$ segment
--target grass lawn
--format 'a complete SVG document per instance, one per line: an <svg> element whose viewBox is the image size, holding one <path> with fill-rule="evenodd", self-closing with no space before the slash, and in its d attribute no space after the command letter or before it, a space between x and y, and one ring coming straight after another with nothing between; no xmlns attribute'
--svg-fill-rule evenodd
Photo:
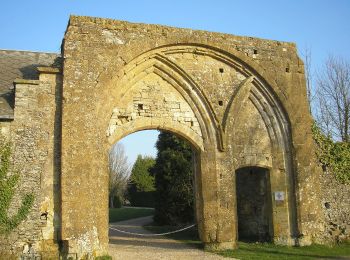
<svg viewBox="0 0 350 260"><path fill-rule="evenodd" d="M339 244L332 247L320 245L315 245L304 247L294 247L280 246L269 243L253 243L239 242L239 248L236 250L229 250L214 252L218 254L227 257L236 258L244 260L256 259L260 260L269 259L286 259L290 260L315 259L350 259L350 243ZM203 248L201 241L199 239L196 227L174 234L166 235L167 237L187 243L199 248ZM175 227L165 226L156 226L156 224L152 224L149 226L145 226L144 228L154 233L159 233L168 232L176 229Z"/></svg>
<svg viewBox="0 0 350 260"><path fill-rule="evenodd" d="M320 245L315 245L304 247L293 247L279 246L269 243L251 243L239 242L239 248L236 250L229 250L218 252L217 253L223 256L228 257L238 258L243 260L248 259L257 259L261 260L268 259L288 259L292 260L313 259L350 259L350 244L346 243L338 245L331 247Z"/></svg>
<svg viewBox="0 0 350 260"><path fill-rule="evenodd" d="M111 223L119 221L127 220L129 219L141 217L153 215L154 213L154 209L136 208L112 208L114 209L109 209L109 222Z"/></svg>

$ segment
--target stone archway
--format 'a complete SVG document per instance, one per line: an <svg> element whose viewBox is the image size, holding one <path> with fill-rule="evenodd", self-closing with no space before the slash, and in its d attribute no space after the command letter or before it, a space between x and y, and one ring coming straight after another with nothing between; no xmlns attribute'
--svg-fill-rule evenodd
<svg viewBox="0 0 350 260"><path fill-rule="evenodd" d="M162 129L174 132L188 140L197 149L196 180L196 203L197 219L200 235L204 243L209 245L213 242L212 233L216 226L211 223L217 221L217 210L216 193L218 189L216 181L215 160L218 143L223 143L217 141L217 125L212 123L213 115L208 102L200 90L183 71L159 54L148 53L137 58L124 67L122 78L117 76L105 84L109 87L110 105L106 106L104 102L96 104L98 110L107 109L105 118L108 119L104 132L108 142L103 147L107 147L124 136L136 131L147 129ZM79 220L71 215L68 220L65 216L64 206L62 210L63 223L79 221L83 231L87 222L94 227L90 232L79 231L78 237L72 236L67 239L71 245L67 245L77 251L80 256L87 248L95 248L98 242L101 251L105 247L108 240L106 229L107 225L105 221L107 213L107 206L100 204L100 211L90 212L90 216L85 218L86 224L80 214ZM97 156L89 161L90 167L96 166L100 168L101 174L98 178L100 185L90 187L93 194L100 192L101 200L106 196L105 186L108 180L102 170L106 152L100 146L90 152ZM64 236L71 232L65 225L62 230ZM228 247L234 247L235 239L226 243L233 244ZM79 163L81 170L87 167ZM75 177L71 176L70 183ZM77 230L77 224L73 228ZM66 190L68 185L62 189ZM87 164L87 160L82 163ZM97 162L96 158L100 158Z"/></svg>
<svg viewBox="0 0 350 260"><path fill-rule="evenodd" d="M221 172L230 171L238 166L240 156L236 154L236 147L231 146L227 149L228 144L237 144L230 134L241 128L232 127L233 123L239 121L241 111L245 110L245 104L252 104L256 107L255 103L247 103L246 99L259 102L262 91L268 91L259 79L259 75L253 74L246 66L242 71L242 64L236 59L225 55L218 50L198 46L174 45L145 52L131 61L118 73L109 80L102 83L109 90L106 102L97 102L97 108L103 115L106 123L103 131L106 135L109 144L134 131L145 129L161 129L170 130L184 137L192 143L199 151L199 161L196 190L198 223L201 240L209 247L235 247L236 237L235 233L237 222L234 205L235 201L234 197L222 208L218 192L223 192L228 189L232 195L235 187L225 182L233 178L228 176L224 178ZM203 86L198 85L186 71L190 71L184 61L187 54L194 55L204 67L214 63L220 74L224 70L241 83L230 89L230 93L223 93L219 98L211 96ZM278 123L280 119L277 115L273 114L271 127L266 130L266 143L270 148L270 157L280 158L284 167L284 144ZM96 236L101 237L101 244L108 239L102 228L108 223L99 226L99 231L86 235L92 241L97 241ZM264 111L271 111L270 101L262 102L266 107L261 110L255 110L261 118L271 120ZM107 213L107 207L95 213L94 219L102 219ZM224 155L229 157L230 153L233 158L229 159L224 166L220 165L219 157ZM290 218L290 214L282 210L281 214L286 218ZM280 144L281 150L271 148L275 143ZM99 168L104 164L92 159ZM256 122L253 118L248 121L254 126ZM287 238L291 228L286 225ZM290 189L287 183L283 190ZM232 164L234 157L238 164ZM224 110L219 108L227 103ZM249 111L249 115L255 115L253 111ZM284 239L282 234L276 237ZM82 243L77 246L82 248ZM268 93L268 97L274 96ZM273 164L271 159L268 163ZM98 156L95 149L94 153Z"/></svg>
<svg viewBox="0 0 350 260"><path fill-rule="evenodd" d="M320 201L319 172L316 162L311 130L312 120L307 102L303 61L298 57L295 44L261 39L147 24L136 24L99 18L71 16L63 41L61 57L53 54L47 64L54 67L39 67L32 80L16 80L14 120L1 122L1 129L8 133L15 146L16 167L25 166L27 178L21 178L27 192L34 188L37 199L28 221L23 222L27 234L13 237L17 249L34 236L36 249L56 251L79 259L108 253L107 219L108 197L107 152L111 143L132 132L144 129L165 129L180 135L189 141L198 150L197 171L197 212L200 235L205 246L210 249L235 248L237 239L236 171L248 167L269 169L273 241L277 243L305 245L323 240L322 229L325 225ZM33 68L32 54L22 52ZM40 218L41 213L48 216L43 226ZM49 57L42 52L39 56Z"/></svg>
<svg viewBox="0 0 350 260"><path fill-rule="evenodd" d="M144 129L162 129L169 130L187 139L198 151L196 193L198 224L201 239L208 249L235 248L237 237L237 221L235 171L243 167L261 167L270 169L271 195L284 194L284 202L272 201L273 215L273 240L278 243L291 244L301 231L305 237L313 233L313 215L305 215L305 209L316 213L318 208L312 208L311 200L300 202L299 197L311 189L307 185L295 187L296 175L305 177L312 164L303 158L309 153L309 146L313 143L309 135L300 134L299 129L310 124L309 118L304 118L307 108L306 100L292 86L302 89L302 79L299 74L298 58L292 45L282 44L281 52L289 52L290 56L280 59L286 63L280 66L277 74L274 66L270 71L267 65L271 57L264 53L266 46L275 46L270 50L279 48L277 43L256 40L250 43L257 46L252 55L237 44L240 38L230 37L222 43L214 34L166 28L159 34L158 27L151 29L143 25L136 25L130 29L122 22L73 18L67 30L64 45L62 132L62 173L61 177L62 197L62 239L66 244L67 250L80 256L106 252L108 243L107 228L107 192L108 182L106 152L111 143L132 132ZM296 111L291 97L298 99L300 105ZM280 74L286 77L285 81L280 80ZM261 50L261 60L256 56ZM134 31L143 36L135 37ZM303 120L307 123L299 124Z"/></svg>
<svg viewBox="0 0 350 260"><path fill-rule="evenodd" d="M200 90L186 73L175 64L159 53L155 54L153 50L136 58L126 65L123 76L116 80L112 79L110 84L120 87L113 93L115 100L113 110L108 123L107 134L109 143L113 143L117 140L133 131L148 129L161 129L173 132L189 141L196 150L195 181L196 213L200 236L204 243L211 244L210 227L207 222L207 216L215 214L215 196L213 192L217 189L215 182L208 183L204 178L216 179L216 173L206 168L215 166L215 154L218 144L216 132L216 125L212 123L213 116L209 104ZM214 150L211 149L214 144Z"/></svg>

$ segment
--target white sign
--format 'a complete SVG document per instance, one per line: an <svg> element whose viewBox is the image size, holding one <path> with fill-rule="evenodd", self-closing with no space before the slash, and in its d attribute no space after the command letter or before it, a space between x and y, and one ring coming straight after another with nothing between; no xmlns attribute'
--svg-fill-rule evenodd
<svg viewBox="0 0 350 260"><path fill-rule="evenodd" d="M281 191L277 191L276 193L275 191L275 201L284 201L285 199L285 193Z"/></svg>

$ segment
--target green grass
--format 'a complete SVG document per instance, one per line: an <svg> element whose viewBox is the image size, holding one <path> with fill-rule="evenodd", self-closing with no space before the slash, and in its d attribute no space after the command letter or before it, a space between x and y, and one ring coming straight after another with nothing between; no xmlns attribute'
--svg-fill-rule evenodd
<svg viewBox="0 0 350 260"><path fill-rule="evenodd" d="M113 209L109 209L109 222L112 223L114 222L126 220L140 217L149 216L154 214L154 209L134 208L115 208Z"/></svg>
<svg viewBox="0 0 350 260"><path fill-rule="evenodd" d="M235 250L229 250L214 252L215 253L227 257L236 258L244 260L256 260L274 259L282 260L287 259L287 260L320 259L350 259L350 243L345 243L333 246L333 247L321 245L315 245L303 247L294 247L280 246L269 243L254 243L238 242L239 248ZM198 248L203 248L201 241L199 239L196 227L194 227L185 231L165 236L194 246ZM156 226L156 224L152 224L148 226L144 226L144 228L154 233L161 233L176 230L176 227L164 226Z"/></svg>
<svg viewBox="0 0 350 260"><path fill-rule="evenodd" d="M249 259L253 260L256 259L260 260L269 259L276 259L282 260L286 259L290 260L317 259L350 259L350 244L343 243L345 244L336 245L332 247L321 245L315 245L303 247L294 247L280 246L269 243L251 243L239 242L239 248L236 250L229 250L217 252L216 253L226 257L238 258L244 260Z"/></svg>

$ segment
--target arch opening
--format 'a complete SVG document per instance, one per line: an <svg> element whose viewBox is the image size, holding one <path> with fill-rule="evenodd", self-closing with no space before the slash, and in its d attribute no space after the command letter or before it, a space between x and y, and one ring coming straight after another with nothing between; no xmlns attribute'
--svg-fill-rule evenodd
<svg viewBox="0 0 350 260"><path fill-rule="evenodd" d="M162 133L168 133L174 136L178 139L184 142L190 148L191 152L191 162L190 160L191 168L191 180L183 180L186 181L190 181L193 191L191 195L193 202L192 208L193 212L186 214L192 215L192 222L198 223L199 208L200 200L200 190L197 181L198 175L200 175L200 166L198 165L200 153L200 148L195 146L195 145L185 137L187 136L178 132L180 131L176 131L163 128L156 128L148 126L144 126L139 129L130 129L129 133L124 133L123 137L116 139L113 145L123 142L124 137L127 137L138 132L143 132L151 130L157 130ZM156 197L161 195L158 189L159 184L156 183L157 181L155 174L157 175L154 165L150 171L154 178L155 176L154 190L150 193L154 194L144 194L148 192L141 191L139 195L143 196L149 202L151 198L149 197L153 197L153 205L146 205L147 207L154 207L155 209L153 218L155 222L151 225L163 225L170 226L172 225L161 219L157 218L157 207L159 207L159 197L158 202ZM114 244L118 244L119 239L118 238L119 234L115 232L110 231L109 239L110 247ZM194 238L198 239L199 231L195 226L191 232ZM144 148L142 140L140 140L137 151L138 150L141 154ZM129 204L128 206L140 206L138 205L134 205L135 201L131 201L130 194L127 197ZM178 193L179 197L189 196L189 194L184 195L183 191L179 190ZM186 212L184 211L177 214L180 218L185 216ZM184 225L190 223L188 220L183 222ZM155 163L158 157L158 155L154 157ZM165 196L162 200L166 201L167 199ZM173 188L169 186L165 189ZM181 202L179 203L182 205L185 203ZM181 175L180 178L185 177ZM146 207L145 205L141 205L141 206ZM179 226L179 223L176 225ZM142 239L139 240L142 242ZM139 203L140 201L136 202Z"/></svg>

